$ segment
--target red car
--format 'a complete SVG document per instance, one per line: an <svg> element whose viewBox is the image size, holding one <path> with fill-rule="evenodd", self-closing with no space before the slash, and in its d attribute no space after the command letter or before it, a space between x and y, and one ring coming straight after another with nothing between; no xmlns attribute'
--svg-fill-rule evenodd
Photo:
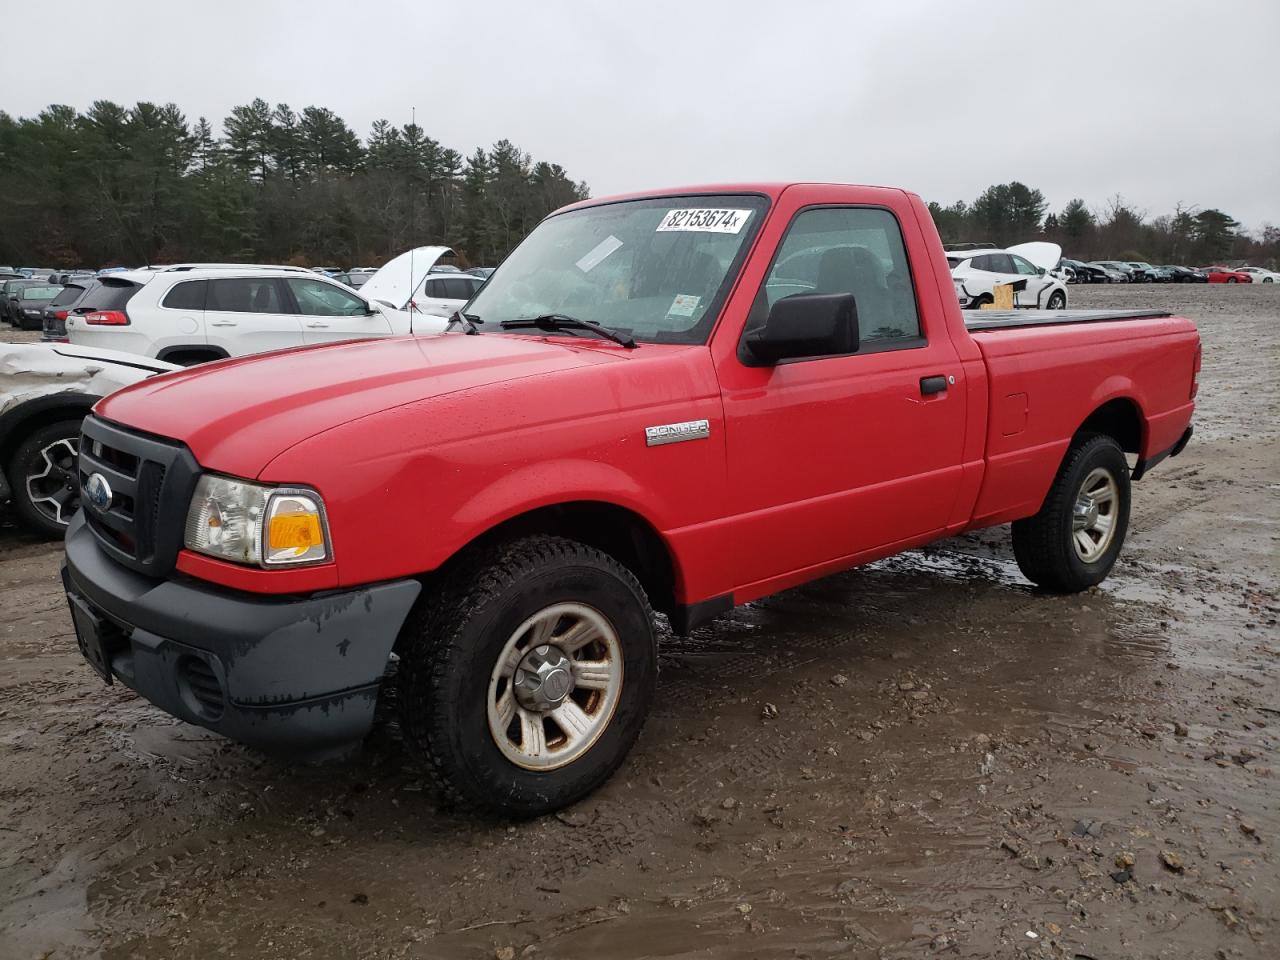
<svg viewBox="0 0 1280 960"><path fill-rule="evenodd" d="M1252 283L1252 278L1250 274L1223 266L1212 266L1205 269L1210 283Z"/></svg>
<svg viewBox="0 0 1280 960"><path fill-rule="evenodd" d="M755 184L693 188L591 200L556 211L527 236L441 334L324 345L229 360L155 378L107 397L85 421L78 468L85 504L68 529L63 577L83 655L108 684L118 680L174 716L293 758L349 753L369 733L382 684L393 684L409 751L466 805L508 816L533 816L570 804L605 782L635 742L658 688L656 609L682 634L751 600L963 531L1011 522L1015 559L1026 577L1048 591L1072 593L1099 583L1116 563L1130 520L1131 483L1189 442L1201 351L1194 323L1159 311L960 311L940 237L921 198L898 189L822 184Z"/></svg>

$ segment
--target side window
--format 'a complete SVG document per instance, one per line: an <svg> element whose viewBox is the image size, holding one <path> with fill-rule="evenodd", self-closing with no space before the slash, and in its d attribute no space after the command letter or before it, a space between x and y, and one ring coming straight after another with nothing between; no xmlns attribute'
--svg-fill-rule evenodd
<svg viewBox="0 0 1280 960"><path fill-rule="evenodd" d="M818 208L801 212L789 227L755 305L751 327L763 322L773 304L784 297L811 294L852 293L856 300L860 340L865 348L921 337L919 321L903 239L896 219L886 210L874 208Z"/></svg>
<svg viewBox="0 0 1280 960"><path fill-rule="evenodd" d="M440 282L444 283L447 298L457 300L470 300L477 286L472 279L458 278L450 278Z"/></svg>
<svg viewBox="0 0 1280 960"><path fill-rule="evenodd" d="M1016 272L1014 266L1012 258L1007 254L993 254L988 257L991 264L989 268L992 272L1004 274L1011 274Z"/></svg>
<svg viewBox="0 0 1280 960"><path fill-rule="evenodd" d="M178 283L168 292L161 303L162 307L179 310L205 310L205 293L207 281L198 280Z"/></svg>
<svg viewBox="0 0 1280 960"><path fill-rule="evenodd" d="M245 313L285 313L280 301L279 293L274 277L255 277L251 278L227 278L205 281L208 285L205 306L206 311L240 312Z"/></svg>
<svg viewBox="0 0 1280 960"><path fill-rule="evenodd" d="M288 278L286 281L298 304L299 312L303 315L336 317L343 316L360 316L366 314L366 306L363 300L335 285L316 280L299 278Z"/></svg>
<svg viewBox="0 0 1280 960"><path fill-rule="evenodd" d="M427 297L435 299L441 299L445 298L444 288L442 280L434 279L428 279L424 285L424 292Z"/></svg>
<svg viewBox="0 0 1280 960"><path fill-rule="evenodd" d="M1010 255L1016 272L1021 275L1038 276L1040 273L1039 269L1025 259L1017 255Z"/></svg>

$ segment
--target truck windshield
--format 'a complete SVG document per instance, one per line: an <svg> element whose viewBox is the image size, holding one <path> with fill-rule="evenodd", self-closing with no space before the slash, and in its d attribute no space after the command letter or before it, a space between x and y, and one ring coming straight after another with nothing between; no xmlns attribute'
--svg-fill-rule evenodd
<svg viewBox="0 0 1280 960"><path fill-rule="evenodd" d="M754 195L707 195L658 198L605 204L556 215L541 223L512 253L465 308L465 313L481 322L484 334L503 333L501 323L558 313L597 323L642 342L705 343L725 296L768 207L766 198ZM507 333L529 332L517 327Z"/></svg>

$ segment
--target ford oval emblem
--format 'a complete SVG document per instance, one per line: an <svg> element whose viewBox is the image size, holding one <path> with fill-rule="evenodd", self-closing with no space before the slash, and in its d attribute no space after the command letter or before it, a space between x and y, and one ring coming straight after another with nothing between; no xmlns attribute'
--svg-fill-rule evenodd
<svg viewBox="0 0 1280 960"><path fill-rule="evenodd" d="M105 510L110 506L113 495L111 488L105 477L98 473L94 473L89 477L84 486L84 493L90 503L100 510Z"/></svg>

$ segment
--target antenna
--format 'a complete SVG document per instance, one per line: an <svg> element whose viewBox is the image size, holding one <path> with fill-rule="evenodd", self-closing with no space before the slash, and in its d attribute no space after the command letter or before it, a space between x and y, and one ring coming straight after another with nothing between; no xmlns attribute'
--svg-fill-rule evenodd
<svg viewBox="0 0 1280 960"><path fill-rule="evenodd" d="M415 204L415 191L413 187L412 173L409 179L409 202L410 222L409 226L410 254L409 268L410 272L409 297L408 307L410 320L410 335L414 335L414 315L416 311L416 304L415 297L416 291L414 271L414 254L416 247L415 229L416 225ZM412 106L411 111L411 127L416 131L416 106ZM417 158L410 157L411 165Z"/></svg>

